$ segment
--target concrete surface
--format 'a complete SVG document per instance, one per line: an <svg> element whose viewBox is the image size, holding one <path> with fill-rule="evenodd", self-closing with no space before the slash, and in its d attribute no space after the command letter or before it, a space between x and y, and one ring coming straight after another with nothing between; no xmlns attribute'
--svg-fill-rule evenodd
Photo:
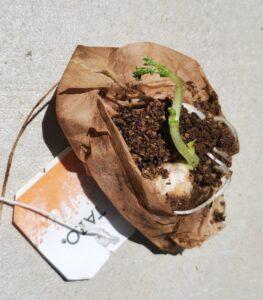
<svg viewBox="0 0 263 300"><path fill-rule="evenodd" d="M262 96L263 60L262 56L263 42L263 1L234 1L236 0L214 1L79 1L50 1L14 1L0 0L0 54L0 121L0 169L2 177L10 147L25 115L36 101L61 75L76 44L93 45L121 45L136 41L153 41L167 45L196 58L203 67L210 81L218 93L226 115L238 129L241 145L241 152L234 160L234 173L232 185L226 192L227 206L227 224L226 229L199 248L174 256L153 254L150 249L135 241L129 241L116 253L94 279L89 281L69 283L64 282L30 245L11 224L12 209L4 207L0 232L0 299L169 299L263 299L263 251L262 150L263 146L262 125L263 103ZM10 196L52 158L52 154L43 139L42 122L45 110L30 125L19 146L9 186ZM47 124L52 127L52 117Z"/></svg>

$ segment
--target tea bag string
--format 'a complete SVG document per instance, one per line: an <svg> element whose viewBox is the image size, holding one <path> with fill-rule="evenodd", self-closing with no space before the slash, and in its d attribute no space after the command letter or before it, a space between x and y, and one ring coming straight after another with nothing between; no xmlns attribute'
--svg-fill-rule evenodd
<svg viewBox="0 0 263 300"><path fill-rule="evenodd" d="M59 81L58 81L41 97L33 107L25 119L16 137L9 154L8 160L1 191L0 202L13 206L18 206L26 209L43 216L52 221L64 227L83 235L94 235L100 238L105 239L115 244L119 241L118 237L113 236L104 230L100 229L101 228L91 230L84 227L84 225L74 225L64 221L51 213L33 206L26 203L15 200L10 200L5 197L11 168L12 166L14 155L19 141L22 135L29 124L33 120L35 112L38 113L43 107L36 111L48 96L58 87Z"/></svg>
<svg viewBox="0 0 263 300"><path fill-rule="evenodd" d="M61 220L55 216L50 213L49 213L44 210L37 208L26 203L14 200L11 200L1 196L0 198L0 202L4 203L8 205L14 206L18 206L26 209L38 214L51 220L71 230L74 230L80 233L84 233L80 230L76 229L76 227L67 223L65 223Z"/></svg>
<svg viewBox="0 0 263 300"><path fill-rule="evenodd" d="M19 141L27 126L30 122L33 115L37 109L43 102L52 91L57 87L59 82L56 82L38 101L31 110L27 116L20 129L17 135L12 147L9 155L6 169L2 186L1 195L3 197L5 197L7 185L8 183L10 172L12 165L14 155Z"/></svg>
<svg viewBox="0 0 263 300"><path fill-rule="evenodd" d="M78 233L82 235L97 236L97 237L107 241L108 242L115 244L119 242L119 238L110 234L105 230L100 228L95 228L91 230L85 227L85 224L80 224L76 226L68 222L69 221L65 222L63 220L51 213L28 204L19 201L7 199L7 198L0 196L0 202L13 206L18 206L24 208L40 215L66 228L74 232Z"/></svg>

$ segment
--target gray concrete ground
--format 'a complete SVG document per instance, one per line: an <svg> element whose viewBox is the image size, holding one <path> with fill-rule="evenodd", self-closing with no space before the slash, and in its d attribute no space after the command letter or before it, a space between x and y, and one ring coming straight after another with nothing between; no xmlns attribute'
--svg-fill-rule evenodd
<svg viewBox="0 0 263 300"><path fill-rule="evenodd" d="M262 56L263 40L263 1L228 0L220 1L172 1L167 0L151 1L50 1L16 1L0 0L0 6L0 84L0 174L2 178L10 147L25 115L42 93L60 77L76 44L93 45L121 45L136 41L154 41L174 48L197 59L204 69L211 83L219 94L224 111L238 130L242 151L234 160L234 173L232 185L226 192L227 206L227 224L226 229L199 248L187 251L177 256L153 254L150 249L137 242L129 241L119 249L93 280L66 284L40 256L11 224L12 210L8 207L4 207L0 232L0 299L263 299L263 251L262 150L263 146L262 125L263 104L262 97L263 60ZM26 182L53 157L43 138L42 126L45 110L30 125L19 145L9 186L9 196ZM51 117L48 125L54 124Z"/></svg>

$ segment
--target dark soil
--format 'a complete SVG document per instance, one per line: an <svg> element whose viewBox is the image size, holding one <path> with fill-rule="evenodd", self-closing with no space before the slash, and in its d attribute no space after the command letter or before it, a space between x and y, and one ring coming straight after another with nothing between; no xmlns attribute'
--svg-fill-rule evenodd
<svg viewBox="0 0 263 300"><path fill-rule="evenodd" d="M218 97L216 93L213 91L212 91L209 96L208 100L206 101L197 101L195 102L195 106L202 111L207 115L219 115L221 111L221 108L218 101Z"/></svg>
<svg viewBox="0 0 263 300"><path fill-rule="evenodd" d="M180 122L180 132L185 142L189 142L195 140L195 149L200 161L199 165L192 172L194 176L194 180L200 187L210 185L208 186L216 187L221 184L222 173L215 170L216 163L207 156L208 151L216 156L213 150L214 147L224 151L231 155L236 151L235 147L235 139L228 127L221 123L214 121L212 117L207 116L204 120L201 120L195 113L189 114L183 107ZM231 161L226 162L229 167L231 166ZM222 160L221 156L219 160Z"/></svg>
<svg viewBox="0 0 263 300"><path fill-rule="evenodd" d="M160 166L165 162L174 161L178 153L171 142L165 132L166 126L167 103L159 101L152 101L144 108L137 109L133 108L126 108L120 109L120 116L114 117L113 120L119 129L125 140L128 146L134 160L141 171L144 177L151 179L161 174L165 179L168 175L167 171Z"/></svg>
<svg viewBox="0 0 263 300"><path fill-rule="evenodd" d="M217 223L225 221L225 217L224 213L220 212L217 210L215 210L213 214L213 222Z"/></svg>
<svg viewBox="0 0 263 300"><path fill-rule="evenodd" d="M128 146L134 160L145 178L152 179L159 175L165 178L169 176L168 171L163 168L162 164L166 162L173 162L177 160L183 159L175 148L170 135L168 121L168 108L170 104L169 100L161 101L152 99L144 108L120 108L119 115L114 117L113 121L119 129ZM218 187L221 183L222 173L215 169L215 162L206 155L209 152L213 153L214 146L232 155L236 151L235 146L235 140L231 132L223 123L215 122L211 116L211 112L218 114L220 110L217 98L214 93L207 104L202 104L202 110L210 109L206 117L203 121L194 113L190 114L182 107L180 122L180 131L184 141L189 142L195 140L195 146L196 152L200 160L198 167L191 171L194 185L193 197L200 200L201 202L211 194L214 187ZM175 201L174 205L178 208L179 202ZM227 161L228 165L231 166L231 161Z"/></svg>

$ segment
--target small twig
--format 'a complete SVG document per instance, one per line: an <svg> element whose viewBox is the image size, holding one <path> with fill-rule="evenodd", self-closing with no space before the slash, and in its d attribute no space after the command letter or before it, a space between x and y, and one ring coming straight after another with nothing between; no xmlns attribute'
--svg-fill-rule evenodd
<svg viewBox="0 0 263 300"><path fill-rule="evenodd" d="M154 82L141 82L140 84L140 82L136 84L136 87L141 86L151 88L158 88L171 87L171 88L175 86L175 84L171 83L162 83L156 81Z"/></svg>
<svg viewBox="0 0 263 300"><path fill-rule="evenodd" d="M143 96L140 98L139 99L137 98L132 99L132 98L129 100L134 100L136 99L140 101L134 102L127 102L127 99L123 101L119 100L116 99L105 94L100 96L102 97L102 98L115 104L122 108L130 108L145 107L152 99L148 97L144 96Z"/></svg>
<svg viewBox="0 0 263 300"><path fill-rule="evenodd" d="M133 102L122 104L122 107L129 108L133 108L144 107L148 104L144 101L139 101L137 102Z"/></svg>
<svg viewBox="0 0 263 300"><path fill-rule="evenodd" d="M110 102L111 102L121 107L125 106L119 102L119 101L114 98L108 97L110 96L102 95L104 96L100 96L103 98Z"/></svg>
<svg viewBox="0 0 263 300"><path fill-rule="evenodd" d="M129 88L124 84L123 86L122 82L121 84L114 74L110 72L107 70L98 70L94 73L97 73L105 75L105 76L110 78L113 81L120 87L125 90L129 90Z"/></svg>
<svg viewBox="0 0 263 300"><path fill-rule="evenodd" d="M107 70L98 70L94 73L102 74L107 77L109 78L118 85L118 86L126 91L130 98L134 97L138 98L138 96L143 96L143 94L139 91L133 88L129 87L124 83L124 84L121 83L113 73Z"/></svg>

